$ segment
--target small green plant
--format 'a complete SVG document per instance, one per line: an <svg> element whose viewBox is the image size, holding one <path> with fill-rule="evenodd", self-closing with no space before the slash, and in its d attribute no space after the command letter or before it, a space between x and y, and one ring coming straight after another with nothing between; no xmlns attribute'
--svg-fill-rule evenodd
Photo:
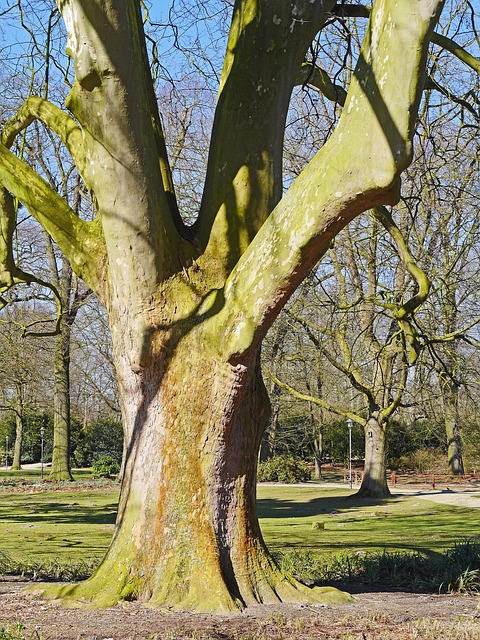
<svg viewBox="0 0 480 640"><path fill-rule="evenodd" d="M401 588L411 591L421 590L454 592L472 595L480 595L480 540L477 538L459 543L434 559L429 555L417 552L373 552L351 553L327 556L308 551L295 550L289 553L275 553L275 560L282 570L292 575L301 581L312 584L327 584L339 586L351 584L379 584L390 587Z"/></svg>
<svg viewBox="0 0 480 640"><path fill-rule="evenodd" d="M293 456L285 455L281 455L269 459L259 464L257 477L259 481L288 483L305 482L311 479L311 470L306 462Z"/></svg>
<svg viewBox="0 0 480 640"><path fill-rule="evenodd" d="M92 467L92 473L94 478L113 478L117 476L120 470L120 466L116 460L111 456L104 456L95 461Z"/></svg>
<svg viewBox="0 0 480 640"><path fill-rule="evenodd" d="M470 595L480 595L480 570L476 569L472 570L468 569L464 571L448 585L448 592L460 593Z"/></svg>
<svg viewBox="0 0 480 640"><path fill-rule="evenodd" d="M5 628L0 626L0 640L41 640L41 636L36 631L30 635L25 635L24 630L24 626L18 622Z"/></svg>
<svg viewBox="0 0 480 640"><path fill-rule="evenodd" d="M99 558L82 559L75 561L66 561L62 562L56 558L51 560L16 559L7 554L0 552L0 575L17 575L34 580L73 581L78 581L90 577L98 565L100 560ZM0 634L0 640L4 639Z"/></svg>

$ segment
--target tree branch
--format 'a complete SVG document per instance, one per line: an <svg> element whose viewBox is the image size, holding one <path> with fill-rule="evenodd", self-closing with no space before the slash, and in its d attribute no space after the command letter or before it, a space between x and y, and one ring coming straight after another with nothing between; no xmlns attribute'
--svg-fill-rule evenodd
<svg viewBox="0 0 480 640"><path fill-rule="evenodd" d="M473 70L478 74L480 74L480 61L451 39L435 32L432 36L431 41L444 49L448 51Z"/></svg>
<svg viewBox="0 0 480 640"><path fill-rule="evenodd" d="M329 100L342 106L345 104L347 93L344 88L339 85L334 84L326 71L319 66L304 62L301 66L300 71L296 80L296 85L308 85L317 89Z"/></svg>
<svg viewBox="0 0 480 640"><path fill-rule="evenodd" d="M339 123L333 135L316 155L279 203L238 262L227 281L224 292L225 303L216 317L215 329L225 336L223 348L226 357L232 362L259 342L282 306L298 284L327 250L333 237L355 216L371 207L398 202L398 177L411 160L411 142L424 81L428 44L441 7L441 0L434 3L428 2L430 18L424 19L426 0L405 0L401 3L389 0L381 4L382 10L373 11L360 56ZM437 14L430 15L435 6Z"/></svg>
<svg viewBox="0 0 480 640"><path fill-rule="evenodd" d="M382 224L394 241L400 258L404 266L417 283L418 287L418 292L406 302L400 306L394 305L390 305L396 319L403 331L410 346L409 353L410 364L413 364L418 358L420 352L421 346L418 340L416 329L409 319L415 312L427 299L431 285L427 275L416 263L400 230L395 223L389 211L384 207L376 207L373 211L373 215Z"/></svg>
<svg viewBox="0 0 480 640"><path fill-rule="evenodd" d="M55 240L82 279L90 285L97 293L101 293L101 284L100 272L105 266L105 248L101 239L98 221L86 222L77 217L65 201L29 166L8 150L6 146L0 143L0 184L25 205L30 212ZM0 216L5 217L1 227L11 224L4 206L0 211ZM13 255L7 259L13 259Z"/></svg>
<svg viewBox="0 0 480 640"><path fill-rule="evenodd" d="M292 88L295 83L296 70L300 68L307 49L315 35L324 23L328 11L334 3L330 0L303 1L292 3L258 3L251 0L238 0L235 5L215 116L204 192L200 214L196 227L199 245L223 263L225 275L228 275L282 195L282 170L283 136L277 132L284 132ZM260 57L257 52L260 42L265 43Z"/></svg>
<svg viewBox="0 0 480 640"><path fill-rule="evenodd" d="M323 400L311 395L300 392L290 385L282 381L271 373L268 368L262 365L262 369L273 382L279 387L284 389L293 396L301 400L312 403L340 416L351 419L353 421L363 426L366 424L366 420L365 420L351 411L343 410L330 404Z"/></svg>
<svg viewBox="0 0 480 640"><path fill-rule="evenodd" d="M16 136L30 125L34 120L38 120L44 124L59 137L68 150L77 168L82 175L85 171L86 151L84 136L81 129L71 117L56 106L44 99L37 97L30 97L24 103L15 116L6 123L1 134L0 142L7 148L11 147Z"/></svg>
<svg viewBox="0 0 480 640"><path fill-rule="evenodd" d="M431 42L439 46L448 51L455 56L465 64L475 71L480 75L480 61L453 40L434 31L431 37ZM360 5L336 4L331 13L332 15L345 17L358 18L369 18L371 11L371 7Z"/></svg>

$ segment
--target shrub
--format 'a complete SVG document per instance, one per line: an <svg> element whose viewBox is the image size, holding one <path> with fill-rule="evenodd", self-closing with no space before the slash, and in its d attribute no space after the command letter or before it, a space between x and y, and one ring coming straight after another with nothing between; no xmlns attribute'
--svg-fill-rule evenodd
<svg viewBox="0 0 480 640"><path fill-rule="evenodd" d="M116 459L111 456L104 456L95 461L92 467L93 477L96 478L112 478L117 476L120 470L120 466Z"/></svg>
<svg viewBox="0 0 480 640"><path fill-rule="evenodd" d="M307 481L311 479L311 469L305 461L288 455L281 455L269 459L259 464L257 477L259 481L264 481L290 483L303 482Z"/></svg>
<svg viewBox="0 0 480 640"><path fill-rule="evenodd" d="M31 635L25 635L24 626L20 622L16 622L14 625L9 625L5 628L0 626L0 640L35 640L33 639L41 640L41 636L36 631Z"/></svg>
<svg viewBox="0 0 480 640"><path fill-rule="evenodd" d="M303 582L310 584L329 584L348 589L350 584L361 585L380 585L384 588L400 588L407 591L453 592L472 595L480 595L480 538L472 538L458 543L453 547L434 557L420 552L359 552L336 555L322 555L310 550L296 550L286 553L276 552L273 557L281 569Z"/></svg>

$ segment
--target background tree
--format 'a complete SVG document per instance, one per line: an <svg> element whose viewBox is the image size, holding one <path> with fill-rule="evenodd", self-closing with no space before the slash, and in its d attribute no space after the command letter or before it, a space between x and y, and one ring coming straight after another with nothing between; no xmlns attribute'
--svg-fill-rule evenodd
<svg viewBox="0 0 480 640"><path fill-rule="evenodd" d="M0 408L3 413L10 413L14 416L15 428L15 439L13 444L12 469L20 469L24 447L24 431L28 415L34 410L45 410L51 397L49 390L51 379L51 351L32 337L28 338L23 337L22 328L35 322L40 323L41 316L30 309L12 308L2 318L0 334Z"/></svg>
<svg viewBox="0 0 480 640"><path fill-rule="evenodd" d="M417 139L414 166L408 170L407 187L402 198L402 204L395 213L405 238L412 243L413 253L405 254L406 247L400 247L400 252L411 266L420 265L436 280L434 290L446 292L447 281L451 281L449 299L455 298L452 277L458 283L462 281L458 268L466 259L473 266L471 249L475 243L475 232L465 234L469 205L461 214L458 206L460 198L454 194L460 189L461 199L467 203L466 192L472 197L473 191L470 179L479 174L475 157L479 152L472 145L471 131L478 129L478 110L474 101L478 84L478 62L472 58L464 68L452 62L447 66L444 50L436 50L429 59L428 98L424 104L419 134ZM437 331L433 341L424 334L421 342L413 325L402 326L397 321L394 302L403 299L406 292L401 269L396 275L390 265L392 259L378 253L379 244L376 239L369 243L356 234L350 237L348 285L336 259L339 286L342 290L340 309L351 310L351 318L345 325L337 321L327 322L328 306L333 317L337 318L339 310L338 295L330 289L316 305L315 328L310 325L310 334L320 351L332 346L319 341L315 331L320 329L333 338L335 334L341 337L344 358L339 361L330 356L347 375L351 374L352 354L358 354L363 374L368 368L367 350L372 355L371 361L377 363L377 375L372 371L372 380L376 380L377 392L369 385L370 407L381 407L386 401L390 408L383 407L380 411L381 421L391 412L401 409L403 393L408 391L410 403L412 390L408 382L406 360L398 372L403 371L403 382L395 391L387 388L393 381L391 374L395 359L401 356L404 348L399 341L395 349L391 332L380 320L387 310L394 311L392 330L395 324L414 345L416 359L424 346L429 345L430 352L434 354L433 343L448 345L449 357L436 355L437 380L444 379L441 385L448 436L451 462L458 454L458 427L453 427L458 410L454 408L455 388L458 383L451 374L446 374L446 366L458 344L450 327L446 329L442 339L438 331L438 294L434 298L435 302L428 307L429 322ZM291 128L290 145L287 150L290 170L295 176L299 160L309 156L322 139L322 132L329 130L324 121L330 119L330 130L334 119L325 99L307 105L307 127L303 118L300 125ZM324 97L342 107L345 100L345 91L343 87L328 80L324 69L305 63L302 69L305 82L317 87ZM375 438L381 446L371 446L373 439L366 437L366 471L362 488L367 494L373 489L367 489L372 471L377 467L381 477L385 476L385 444L382 438ZM306 399L315 400L319 406L332 407L332 399L309 393L309 381L312 377L309 371L299 386L291 383L285 386L294 392ZM444 28L444 34L450 29L464 30L466 17L462 2L448 8L450 12ZM438 214L439 201L457 209L457 232L452 229L451 208L445 218ZM443 237L450 246L442 250L433 249L430 233ZM467 168L463 187L453 175L459 162ZM393 241L404 244L399 229L394 229L388 219L379 217L393 233ZM419 208L429 210L427 227L430 231L420 239L425 230L425 223L418 220ZM340 10L346 15L359 15L365 9L347 6ZM351 378L358 391L362 391L359 368ZM351 54L351 47L336 55L344 62ZM342 397L336 407L346 417L347 408ZM356 334L352 327L360 317L364 322ZM471 292L463 300L464 305L469 300L470 315L473 310ZM421 296L424 300L427 288L425 280L420 286ZM378 491L387 493L388 489L384 478ZM449 255L448 264L439 264L442 255ZM288 368L284 368L282 382L289 380ZM362 413L361 420L366 420L365 408L358 406ZM410 295L413 304L417 296L414 290ZM435 41L445 42L445 38L433 36ZM322 308L324 316L318 321L318 313ZM464 331L458 330L456 338L460 338ZM326 376L331 386L331 371ZM365 434L373 434L376 430L368 429ZM314 62L319 50L312 53ZM461 99L459 95L468 96L468 101ZM351 292L351 299L347 302L347 292ZM467 44L469 36L462 38ZM384 251L388 244L383 240ZM351 33L353 39L359 34ZM347 340L347 325L350 332Z"/></svg>

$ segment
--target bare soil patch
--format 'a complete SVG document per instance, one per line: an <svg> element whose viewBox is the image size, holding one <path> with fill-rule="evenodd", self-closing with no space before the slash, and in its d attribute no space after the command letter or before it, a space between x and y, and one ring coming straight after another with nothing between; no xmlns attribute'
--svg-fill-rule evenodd
<svg viewBox="0 0 480 640"><path fill-rule="evenodd" d="M173 611L166 609L155 610L144 607L139 603L128 603L107 609L90 609L68 608L42 599L39 594L25 589L32 584L12 579L0 582L0 627L19 622L25 627L23 632L27 637L36 632L44 639L73 640L128 640L132 639L207 640L283 640L291 639L394 640L473 640L480 639L480 598L468 596L375 592L356 593L353 603L324 606L299 606L279 605L251 607L241 614L229 615L204 615Z"/></svg>

